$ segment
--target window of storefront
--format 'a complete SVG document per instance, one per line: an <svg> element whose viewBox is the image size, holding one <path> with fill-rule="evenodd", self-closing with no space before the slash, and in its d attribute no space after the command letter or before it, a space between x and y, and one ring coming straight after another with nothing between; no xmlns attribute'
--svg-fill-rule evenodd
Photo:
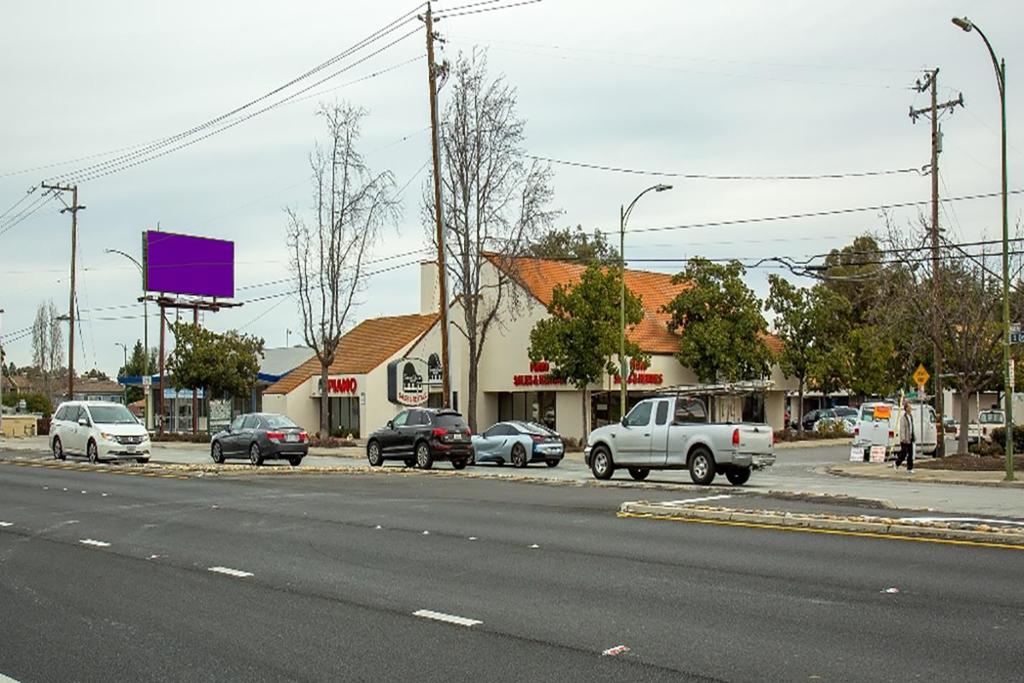
<svg viewBox="0 0 1024 683"><path fill-rule="evenodd" d="M759 393L744 397L742 409L742 419L746 422L765 422L764 395Z"/></svg>
<svg viewBox="0 0 1024 683"><path fill-rule="evenodd" d="M360 423L360 406L358 397L334 397L329 399L329 420L332 435L338 434L344 436L352 435L358 438Z"/></svg>
<svg viewBox="0 0 1024 683"><path fill-rule="evenodd" d="M533 422L545 425L552 429L556 429L556 392L503 392L498 394L498 421L507 421L511 420Z"/></svg>

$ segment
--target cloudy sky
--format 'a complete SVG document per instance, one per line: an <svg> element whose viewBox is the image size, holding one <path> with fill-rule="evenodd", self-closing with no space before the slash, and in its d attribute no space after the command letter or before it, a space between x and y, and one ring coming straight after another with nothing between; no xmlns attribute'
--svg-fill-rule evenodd
<svg viewBox="0 0 1024 683"><path fill-rule="evenodd" d="M710 2L545 0L537 4L453 17L439 23L447 58L477 47L488 49L491 72L516 86L530 154L569 161L670 173L761 175L847 173L920 167L929 162L928 122L911 123L907 111L929 101L911 87L924 69L939 66L940 101L963 93L967 106L943 120L942 193L950 197L999 190L999 102L991 61L978 34L964 34L948 20L967 11L1008 62L1009 189L1024 188L1024 143L1019 114L1024 98L1024 46L1016 36L1024 22L1024 5L1004 1ZM356 313L359 318L418 311L418 250L426 247L417 207L430 153L423 29L287 103L156 159L80 183L78 278L82 322L75 368L116 372L122 353L116 342L131 344L142 335L139 275L131 263L104 250L121 249L140 256L141 230L157 228L236 241L236 297L247 305L204 318L212 329L240 328L280 347L299 325L297 306L287 293L284 208L310 206L307 155L322 131L314 112L320 101L346 100L368 109L361 146L373 168L391 170L404 193L404 218L387 230L374 255L392 269L373 278ZM0 150L0 215L23 198L30 187L125 153L132 147L176 134L240 106L307 71L412 9L412 2L133 1L76 2L7 2L0 53ZM631 217L626 252L634 267L671 271L679 267L643 258L801 256L823 253L881 225L877 211L713 227L675 227L929 199L930 179L917 173L814 181L671 180L675 190L645 198ZM18 365L30 362L30 339L18 332L30 326L38 303L51 299L63 313L68 305L69 217L52 201L23 220L11 221L35 201L35 194L0 219L0 301L9 357ZM660 178L555 165L555 205L562 213L558 224L616 231L619 206ZM953 236L968 240L999 237L999 200L984 199L947 204L941 218ZM337 71L417 27L412 22L330 71ZM909 230L919 209L896 209L895 220ZM767 269L751 270L751 285L763 292ZM1021 198L1010 195L1011 222L1021 217ZM435 11L471 4L472 0L435 3ZM150 317L151 344L158 338L156 316Z"/></svg>

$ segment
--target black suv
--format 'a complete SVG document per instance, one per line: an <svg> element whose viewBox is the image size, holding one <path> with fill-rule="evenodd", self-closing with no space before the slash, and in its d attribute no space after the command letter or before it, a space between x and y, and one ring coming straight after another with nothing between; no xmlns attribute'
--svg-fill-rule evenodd
<svg viewBox="0 0 1024 683"><path fill-rule="evenodd" d="M449 460L455 469L463 469L473 458L473 451L471 431L460 413L450 409L435 409L413 408L402 411L384 427L370 435L367 445L367 457L371 466L380 466L388 459L403 460L407 467L417 466L423 469L430 469L435 460Z"/></svg>

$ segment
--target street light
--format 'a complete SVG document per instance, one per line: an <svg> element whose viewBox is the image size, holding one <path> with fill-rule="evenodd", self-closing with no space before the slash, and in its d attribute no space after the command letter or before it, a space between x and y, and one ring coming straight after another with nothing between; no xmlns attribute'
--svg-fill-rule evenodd
<svg viewBox="0 0 1024 683"><path fill-rule="evenodd" d="M647 188L637 195L626 208L620 207L620 258L622 270L620 280L620 351L619 355L620 365L620 417L625 415L627 398L627 385L629 370L625 355L625 261L624 244L625 226L631 212L639 200L650 191L661 192L672 189L671 185L660 183Z"/></svg>
<svg viewBox="0 0 1024 683"><path fill-rule="evenodd" d="M951 22L965 32L977 31L987 47L995 70L1001 105L1001 121L1002 243L1003 309L1003 350L1006 440L1006 481L1014 481L1012 411L1013 393L1012 389L1013 379L1011 375L1010 334L1009 242L1007 203L1007 145L1005 60L997 58L990 42L981 29L967 18L953 17Z"/></svg>
<svg viewBox="0 0 1024 683"><path fill-rule="evenodd" d="M123 369L126 374L127 372L127 347L124 343L120 342L115 342L115 345L123 348L124 354L124 362ZM123 394L124 398L122 399L126 407L128 403L127 398L127 384L124 385Z"/></svg>
<svg viewBox="0 0 1024 683"><path fill-rule="evenodd" d="M144 307L144 336L143 340L144 346L143 374L147 376L150 374L149 359L148 330L148 301L145 297L145 280L144 269L141 263L131 255L123 251L116 249L104 249L105 253L110 253L119 255L124 257L131 261L139 270L142 281L142 290L143 296L142 300ZM145 411L146 426L149 428L150 415L150 399L149 390L144 383Z"/></svg>

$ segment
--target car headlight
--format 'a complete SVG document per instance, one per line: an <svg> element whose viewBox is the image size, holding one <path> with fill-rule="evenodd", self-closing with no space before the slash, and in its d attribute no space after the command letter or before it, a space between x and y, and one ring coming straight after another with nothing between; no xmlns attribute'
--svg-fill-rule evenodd
<svg viewBox="0 0 1024 683"><path fill-rule="evenodd" d="M116 441L117 439L115 435L101 432L101 434L100 435L102 439L109 441Z"/></svg>

